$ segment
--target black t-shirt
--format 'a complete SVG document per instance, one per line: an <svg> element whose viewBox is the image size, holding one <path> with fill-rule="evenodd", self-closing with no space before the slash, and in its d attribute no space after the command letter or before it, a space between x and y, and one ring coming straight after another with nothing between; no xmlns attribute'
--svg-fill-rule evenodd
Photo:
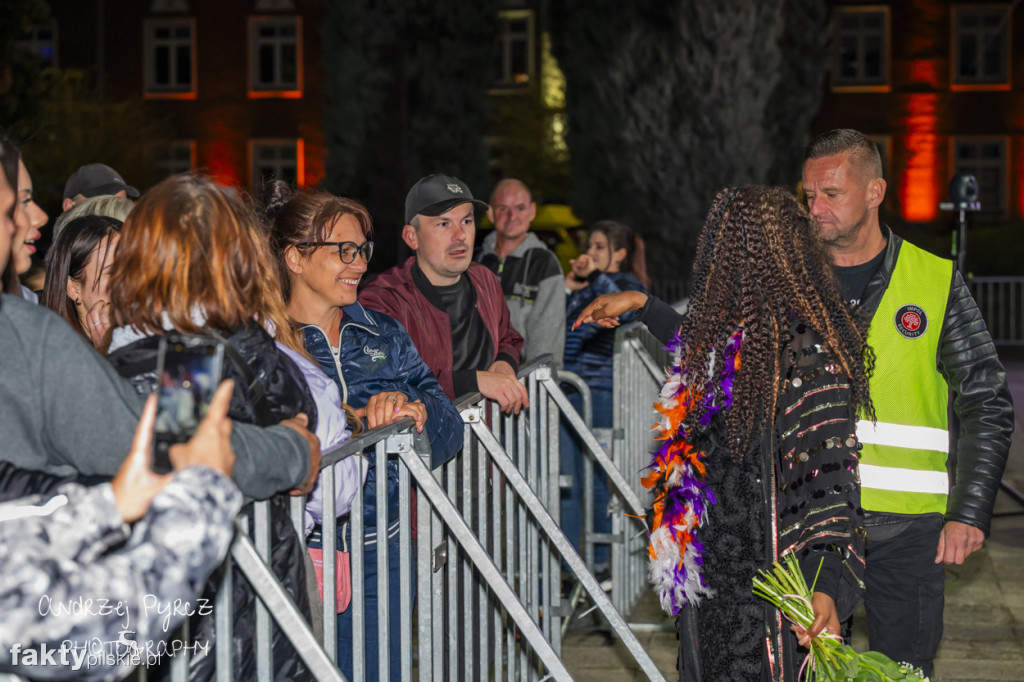
<svg viewBox="0 0 1024 682"><path fill-rule="evenodd" d="M874 258L862 264L846 267L834 266L834 270L837 276L841 295L852 306L859 305L869 282L883 260L886 249L882 249Z"/></svg>
<svg viewBox="0 0 1024 682"><path fill-rule="evenodd" d="M492 340L476 304L476 291L467 275L462 276L456 284L441 287L432 285L416 263L412 268L412 278L417 287L434 307L449 315L453 358L453 387L456 396L477 391L476 372L489 369L494 357Z"/></svg>
<svg viewBox="0 0 1024 682"><path fill-rule="evenodd" d="M453 372L464 370L487 370L491 363L493 352L490 338L480 314L475 305L475 291L467 277L461 277L457 284L433 287L450 319L453 359Z"/></svg>

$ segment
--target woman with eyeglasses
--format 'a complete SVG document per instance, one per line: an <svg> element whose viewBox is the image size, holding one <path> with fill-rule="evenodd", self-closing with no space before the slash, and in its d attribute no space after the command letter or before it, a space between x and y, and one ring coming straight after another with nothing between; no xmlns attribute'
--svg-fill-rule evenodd
<svg viewBox="0 0 1024 682"><path fill-rule="evenodd" d="M368 210L357 201L322 192L291 190L283 183L275 182L268 186L265 211L287 311L301 332L304 348L339 385L343 401L355 408L370 429L411 417L420 432L426 431L431 447L432 464L436 467L453 457L462 446L463 422L400 323L386 315L363 307L357 300L357 290L373 252L372 223ZM378 680L377 573L377 525L376 468L372 457L364 488L364 571L366 680ZM398 462L391 460L386 470L389 565L390 678L400 679L399 623ZM353 636L352 609L338 614L338 668L351 679L353 664ZM338 523L338 547L346 552L351 540L348 521ZM413 591L416 582L401 588ZM316 531L310 545L318 540Z"/></svg>

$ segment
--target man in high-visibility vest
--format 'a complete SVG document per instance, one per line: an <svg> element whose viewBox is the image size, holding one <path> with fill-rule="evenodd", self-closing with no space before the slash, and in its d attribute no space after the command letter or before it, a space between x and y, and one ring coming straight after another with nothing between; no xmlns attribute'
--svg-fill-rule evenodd
<svg viewBox="0 0 1024 682"><path fill-rule="evenodd" d="M879 222L878 210L886 191L878 147L859 131L844 129L823 133L808 145L802 176L810 213L830 253L844 297L872 315L868 339L877 359L869 387L876 414L874 423L863 416L856 431L862 448L859 466L866 533L866 607L870 647L900 661L906 661L932 672L932 661L941 638L945 564L960 564L983 545L1008 453L1014 421L1013 409L1004 371L979 310L960 274L949 260L939 258L905 241ZM949 399L960 428L957 439L950 439Z"/></svg>

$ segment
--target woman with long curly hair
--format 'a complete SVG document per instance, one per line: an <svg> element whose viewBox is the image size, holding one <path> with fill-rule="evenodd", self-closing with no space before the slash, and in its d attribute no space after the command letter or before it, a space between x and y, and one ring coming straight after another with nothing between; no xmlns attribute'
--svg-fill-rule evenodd
<svg viewBox="0 0 1024 682"><path fill-rule="evenodd" d="M681 680L796 680L798 646L824 630L836 635L862 597L863 545L855 422L860 409L872 413L867 383L872 359L864 326L844 305L823 248L803 207L785 190L760 186L724 189L717 196L698 240L692 279L695 289L685 318L655 298L631 291L598 298L579 318L613 327L621 313L632 309L673 352L672 366L656 407L663 417L658 427L664 444L655 453L643 484L653 491L650 577L666 610L679 616ZM794 553L809 584L814 584L814 624L806 631L790 632L776 609L752 595L752 577L788 552Z"/></svg>

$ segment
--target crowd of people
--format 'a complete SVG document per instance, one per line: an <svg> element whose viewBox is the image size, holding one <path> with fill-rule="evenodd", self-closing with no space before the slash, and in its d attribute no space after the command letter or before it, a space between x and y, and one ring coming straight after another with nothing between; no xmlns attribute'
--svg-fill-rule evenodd
<svg viewBox="0 0 1024 682"><path fill-rule="evenodd" d="M638 319L675 353L668 380L658 399L663 441L644 480L653 492L650 575L666 609L678 616L681 680L796 680L799 649L820 633L847 634L853 610L865 601L871 648L930 671L941 634L944 564L961 563L983 544L1009 447L1013 415L1003 369L965 282L950 264L900 239L878 219L886 187L876 146L855 130L822 134L809 146L802 174L806 205L786 189L751 186L725 189L714 200L694 253L692 298L685 316L650 294L642 238L617 220L597 221L568 273L530 228L538 210L526 183L505 178L484 203L458 178L438 173L421 178L407 193L401 238L414 255L364 282L374 250L372 215L356 200L274 181L253 201L196 174L172 175L142 194L105 164L88 164L69 176L41 287L21 284L48 216L33 202L30 170L14 143L0 140L0 251L5 443L0 461L1 602L11 615L0 628L0 669L54 678L61 670L31 667L17 652L118 632L120 620L61 620L36 608L40 595L66 600L85 589L136 606L142 597L212 601L238 513L252 517L254 500L269 500L272 571L311 624L320 603L311 558L323 561L321 457L355 433L407 419L426 437L435 469L452 459L463 446L463 423L453 401L476 392L513 414L529 407L529 394L516 375L523 363L551 353L553 366L577 374L590 389L594 429L612 426L614 325ZM378 676L378 542L388 543L388 621L399 623L399 592L414 593L416 581L400 584L397 460L379 470L373 458L350 457L334 463L338 550L363 543L366 680ZM149 466L162 345L179 334L208 337L224 347L223 382L192 439L171 448L172 474L156 474ZM791 551L815 585L812 627L791 629L749 590L752 575ZM582 519L585 449L568 429L560 440L561 473L572 479L561 500L561 526L574 547L581 548L586 524L603 537L610 531L608 478L595 466L593 519ZM236 678L255 677L253 590L236 574L231 654ZM283 632L273 633L275 679L311 677ZM354 666L352 610L338 600L338 667L350 679ZM196 646L190 659L190 676L209 680L215 673L215 651ZM138 640L166 640L184 615L167 622L134 622ZM214 642L217 624L209 612L191 615L191 642ZM290 522L290 495L308 495L303 533ZM598 543L590 569L611 580L608 544ZM477 213L485 211L494 225L474 260ZM95 679L124 676L130 661L88 668ZM395 680L401 654L394 626L387 656ZM352 513L363 514L363 538L352 538ZM361 487L363 509L351 508ZM578 410L582 396L566 388Z"/></svg>

